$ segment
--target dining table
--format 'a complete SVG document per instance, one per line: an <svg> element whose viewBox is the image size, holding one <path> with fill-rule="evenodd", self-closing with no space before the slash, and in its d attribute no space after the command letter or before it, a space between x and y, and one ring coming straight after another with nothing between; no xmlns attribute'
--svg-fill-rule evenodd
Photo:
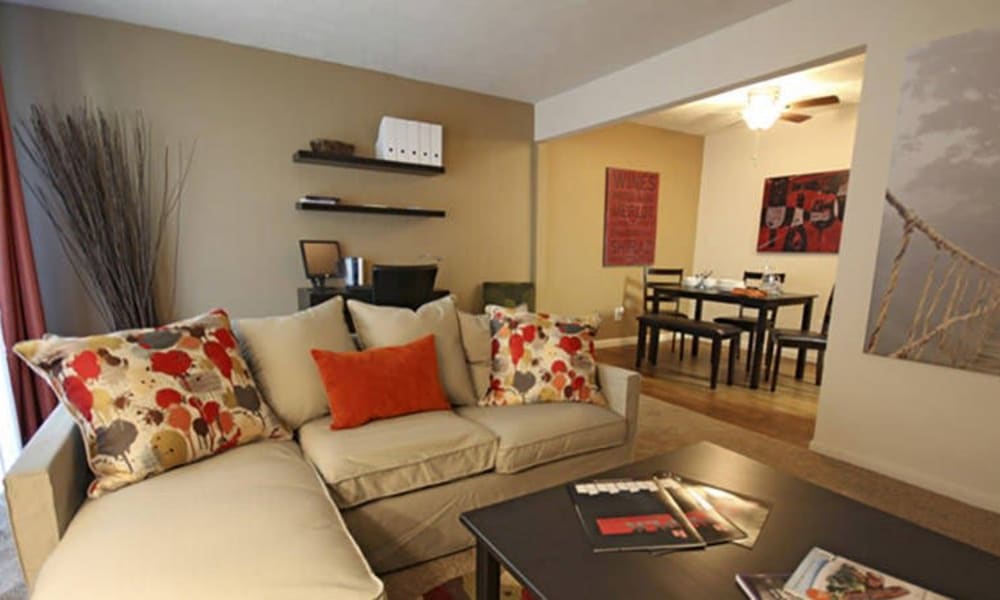
<svg viewBox="0 0 1000 600"><path fill-rule="evenodd" d="M693 300L695 305L694 319L701 320L704 302L713 302L737 305L745 308L756 309L756 317L754 343L751 349L749 388L758 389L761 382L761 370L763 359L764 342L771 315L780 307L802 306L801 330L809 330L811 324L813 303L818 294L799 293L787 291L769 292L762 296L751 295L717 288L691 287L673 283L651 282L646 285L651 297L653 312L658 314L660 302L672 301L679 298ZM806 352L803 348L797 354L795 379L802 379L805 370ZM698 356L699 338L694 336L691 355Z"/></svg>

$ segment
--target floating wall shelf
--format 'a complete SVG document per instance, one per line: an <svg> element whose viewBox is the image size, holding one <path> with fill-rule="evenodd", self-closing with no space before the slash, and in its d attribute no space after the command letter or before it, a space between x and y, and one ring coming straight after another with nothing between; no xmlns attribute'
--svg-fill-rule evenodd
<svg viewBox="0 0 1000 600"><path fill-rule="evenodd" d="M303 150L294 152L293 162L338 167L393 172L426 176L439 175L445 172L445 167L421 164L409 163L349 155L341 156L334 156Z"/></svg>
<svg viewBox="0 0 1000 600"><path fill-rule="evenodd" d="M297 202L296 207L301 210L310 210L334 212L360 213L404 216L438 218L445 218L446 212L442 210L427 209L421 208L405 208L371 205L360 205L340 204L320 205L312 203L308 204Z"/></svg>

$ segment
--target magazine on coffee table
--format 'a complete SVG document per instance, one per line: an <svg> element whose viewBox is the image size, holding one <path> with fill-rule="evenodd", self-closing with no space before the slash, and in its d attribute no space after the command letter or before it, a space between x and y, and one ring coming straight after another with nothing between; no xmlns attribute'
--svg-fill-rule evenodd
<svg viewBox="0 0 1000 600"><path fill-rule="evenodd" d="M739 573L735 578L737 584L746 597L752 600L799 600L796 596L784 590L784 586L789 577L789 573Z"/></svg>
<svg viewBox="0 0 1000 600"><path fill-rule="evenodd" d="M703 497L693 493L678 479L667 476L642 480L624 479L578 482L567 486L584 530L596 552L643 550L663 552L703 547L742 538L747 535L712 507Z"/></svg>
<svg viewBox="0 0 1000 600"><path fill-rule="evenodd" d="M814 546L789 578L784 589L799 598L811 600L884 600L898 598L909 600L951 600L946 597L929 591L906 581L900 580L861 564L836 555L820 548Z"/></svg>
<svg viewBox="0 0 1000 600"><path fill-rule="evenodd" d="M694 527L702 540L708 545L718 544L745 538L747 534L735 525L718 511L712 504L707 501L706 496L698 494L679 477L672 474L663 475L657 474L653 478L663 493L665 503L673 502L683 513L688 522Z"/></svg>
<svg viewBox="0 0 1000 600"><path fill-rule="evenodd" d="M615 479L573 483L567 486L584 530L595 552L703 548L706 544L678 507L665 504L657 484L652 480Z"/></svg>
<svg viewBox="0 0 1000 600"><path fill-rule="evenodd" d="M690 492L712 506L727 519L747 535L743 538L732 540L736 544L752 549L770 513L771 507L767 502L688 478L672 475L684 484Z"/></svg>

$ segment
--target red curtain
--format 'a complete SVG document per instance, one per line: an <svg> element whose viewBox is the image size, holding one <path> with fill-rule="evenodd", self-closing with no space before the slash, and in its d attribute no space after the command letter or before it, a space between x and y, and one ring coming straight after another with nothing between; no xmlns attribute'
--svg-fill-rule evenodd
<svg viewBox="0 0 1000 600"><path fill-rule="evenodd" d="M0 318L0 322L22 440L26 443L56 405L55 399L48 387L36 377L24 363L10 352L10 348L17 342L42 336L45 330L44 318L27 220L2 81L0 73Z"/></svg>

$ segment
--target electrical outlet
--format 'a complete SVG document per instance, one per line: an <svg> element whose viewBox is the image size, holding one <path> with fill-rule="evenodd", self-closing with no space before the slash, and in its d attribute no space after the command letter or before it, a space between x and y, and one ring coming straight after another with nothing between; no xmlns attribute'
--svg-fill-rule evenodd
<svg viewBox="0 0 1000 600"><path fill-rule="evenodd" d="M616 306L613 311L613 316L615 321L619 321L623 320L625 312L625 306Z"/></svg>

